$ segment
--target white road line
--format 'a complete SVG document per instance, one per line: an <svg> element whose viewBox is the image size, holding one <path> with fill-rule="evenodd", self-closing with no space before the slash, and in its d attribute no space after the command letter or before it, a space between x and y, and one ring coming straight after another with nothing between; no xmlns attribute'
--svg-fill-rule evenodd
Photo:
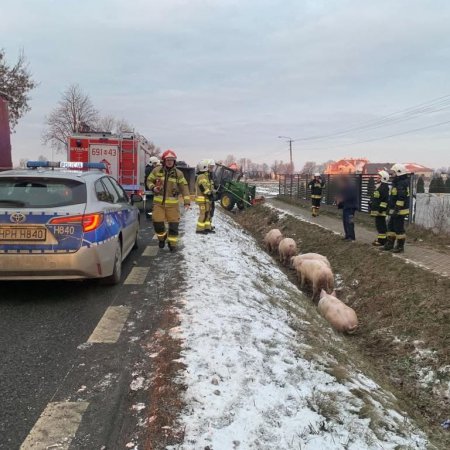
<svg viewBox="0 0 450 450"><path fill-rule="evenodd" d="M103 316L87 341L91 343L116 343L118 339L130 312L131 308L123 306L112 306L107 308Z"/></svg>
<svg viewBox="0 0 450 450"><path fill-rule="evenodd" d="M149 267L134 267L124 282L125 286L127 284L143 284L149 271Z"/></svg>
<svg viewBox="0 0 450 450"><path fill-rule="evenodd" d="M143 253L142 252L142 256L156 256L158 252L158 247L156 246L147 246Z"/></svg>
<svg viewBox="0 0 450 450"><path fill-rule="evenodd" d="M81 422L83 414L89 405L89 402L54 402L49 403L22 444L19 450L45 450L50 449L67 450L71 443Z"/></svg>

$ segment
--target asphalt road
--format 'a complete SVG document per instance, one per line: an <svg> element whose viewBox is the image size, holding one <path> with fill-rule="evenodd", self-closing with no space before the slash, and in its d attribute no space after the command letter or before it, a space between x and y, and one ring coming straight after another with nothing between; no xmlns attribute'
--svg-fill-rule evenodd
<svg viewBox="0 0 450 450"><path fill-rule="evenodd" d="M0 282L0 449L14 450L20 448L44 410L52 402L87 402L88 406L70 446L71 449L122 448L135 432L139 419L133 405L145 402L148 395L140 389L141 379L133 389L129 386L141 375L144 380L149 374L142 343L158 326L158 319L172 293L160 288L157 275L162 269L168 277L175 254L169 254L167 250L152 256L141 256L148 244L155 250L156 242L151 240L153 233L148 221L143 220L139 249L132 252L124 263L121 283L115 287L103 286L97 282ZM107 310L110 306L120 306L129 311L117 343L86 343ZM133 268L149 269L136 284L123 284Z"/></svg>

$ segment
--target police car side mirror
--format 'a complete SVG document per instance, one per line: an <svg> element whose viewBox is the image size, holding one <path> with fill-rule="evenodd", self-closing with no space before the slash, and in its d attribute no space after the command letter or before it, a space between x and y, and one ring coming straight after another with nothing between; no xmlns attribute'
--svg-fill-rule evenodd
<svg viewBox="0 0 450 450"><path fill-rule="evenodd" d="M141 202L143 201L143 197L141 195L137 194L131 194L130 199L130 203L132 204L136 203Z"/></svg>

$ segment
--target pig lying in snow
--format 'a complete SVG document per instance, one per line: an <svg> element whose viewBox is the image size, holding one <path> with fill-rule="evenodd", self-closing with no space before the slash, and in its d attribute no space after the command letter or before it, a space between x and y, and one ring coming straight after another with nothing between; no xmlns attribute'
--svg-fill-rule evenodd
<svg viewBox="0 0 450 450"><path fill-rule="evenodd" d="M296 267L297 275L302 289L306 283L312 284L313 300L317 300L322 289L329 293L333 292L334 288L334 278L331 270L323 261L303 259L305 260L299 260Z"/></svg>
<svg viewBox="0 0 450 450"><path fill-rule="evenodd" d="M320 299L318 304L318 308L321 314L331 325L335 330L351 334L355 332L358 326L358 320L355 311L350 307L346 305L334 296L336 295L334 291L331 295L326 293L322 288L320 295Z"/></svg>
<svg viewBox="0 0 450 450"><path fill-rule="evenodd" d="M272 229L265 235L264 239L264 243L266 246L269 252L272 252L278 248L280 242L283 238L283 236L280 230L278 229Z"/></svg>
<svg viewBox="0 0 450 450"><path fill-rule="evenodd" d="M299 261L308 260L316 260L324 262L330 269L331 267L329 260L324 256L320 254L316 253L304 253L306 254L302 254L295 256L291 257L291 267L295 269L296 269L297 265Z"/></svg>
<svg viewBox="0 0 450 450"><path fill-rule="evenodd" d="M297 247L296 243L293 239L289 238L285 238L280 241L278 248L280 261L284 266L297 252Z"/></svg>

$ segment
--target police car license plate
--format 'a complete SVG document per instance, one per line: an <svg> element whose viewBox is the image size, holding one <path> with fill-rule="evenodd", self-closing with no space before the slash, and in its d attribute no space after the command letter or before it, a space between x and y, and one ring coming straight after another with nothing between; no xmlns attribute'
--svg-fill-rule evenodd
<svg viewBox="0 0 450 450"><path fill-rule="evenodd" d="M0 226L0 242L9 241L45 241L47 236L47 232L46 228L41 227L23 226Z"/></svg>

